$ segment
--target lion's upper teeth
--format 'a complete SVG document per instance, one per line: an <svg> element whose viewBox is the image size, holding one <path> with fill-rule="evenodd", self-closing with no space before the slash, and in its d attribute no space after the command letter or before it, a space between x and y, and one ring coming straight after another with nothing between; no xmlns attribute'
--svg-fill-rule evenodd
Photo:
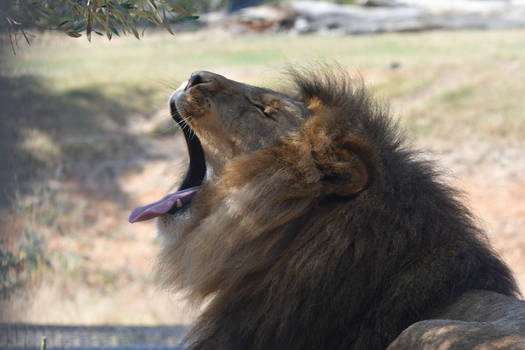
<svg viewBox="0 0 525 350"><path fill-rule="evenodd" d="M176 206L177 208L181 208L183 204L182 203L181 199L177 199L176 202Z"/></svg>

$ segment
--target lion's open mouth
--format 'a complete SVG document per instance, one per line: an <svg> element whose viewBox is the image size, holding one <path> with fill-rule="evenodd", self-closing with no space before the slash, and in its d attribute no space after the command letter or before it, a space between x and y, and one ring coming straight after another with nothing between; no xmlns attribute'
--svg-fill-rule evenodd
<svg viewBox="0 0 525 350"><path fill-rule="evenodd" d="M177 192L169 194L160 200L134 209L129 218L129 222L133 223L139 221L143 221L151 219L167 213L173 214L187 206L192 200L198 191L206 173L206 167L203 148L200 141L193 131L188 125L184 125L184 121L177 109L175 102L175 98L170 98L170 106L171 114L173 118L181 128L187 144L189 155L189 166L184 179L180 187Z"/></svg>

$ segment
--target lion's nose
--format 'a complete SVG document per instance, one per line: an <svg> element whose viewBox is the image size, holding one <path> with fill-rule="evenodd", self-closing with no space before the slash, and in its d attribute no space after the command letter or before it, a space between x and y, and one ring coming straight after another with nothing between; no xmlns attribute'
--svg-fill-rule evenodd
<svg viewBox="0 0 525 350"><path fill-rule="evenodd" d="M192 74L184 90L186 91L192 87L193 87L200 84L209 83L218 83L222 81L226 81L227 79L222 76L221 75L206 71L197 71Z"/></svg>
<svg viewBox="0 0 525 350"><path fill-rule="evenodd" d="M188 82L184 90L185 91L194 86L199 84L204 83L203 77L198 73L193 73L188 81Z"/></svg>

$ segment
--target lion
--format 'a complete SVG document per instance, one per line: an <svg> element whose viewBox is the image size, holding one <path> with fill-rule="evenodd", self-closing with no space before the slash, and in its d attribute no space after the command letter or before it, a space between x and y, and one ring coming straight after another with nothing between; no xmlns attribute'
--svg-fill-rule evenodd
<svg viewBox="0 0 525 350"><path fill-rule="evenodd" d="M157 218L158 228L164 243L160 256L159 273L167 286L185 289L192 300L205 303L206 307L188 337L188 349L356 349L364 350L387 349L427 349L428 331L457 326L461 334L471 334L467 329L507 329L505 344L524 344L525 307L510 270L492 249L467 208L461 204L459 193L442 181L434 165L409 149L399 127L388 116L387 109L372 100L360 82L343 71L317 70L290 72L292 87L283 92L242 84L210 72L197 72L170 97L171 114L184 133L189 151L189 166L179 190L154 203L135 209L130 218L132 222ZM495 305L509 305L510 310L522 310L513 316L517 322L504 326L505 312L492 317ZM446 349L443 339L431 344Z"/></svg>

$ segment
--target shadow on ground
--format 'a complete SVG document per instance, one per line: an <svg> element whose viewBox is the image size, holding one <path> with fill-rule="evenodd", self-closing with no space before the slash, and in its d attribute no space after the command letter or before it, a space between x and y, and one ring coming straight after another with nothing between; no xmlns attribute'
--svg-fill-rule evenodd
<svg viewBox="0 0 525 350"><path fill-rule="evenodd" d="M89 309L100 310L107 309L106 302L126 288L126 299L132 293L145 296L153 290L149 262L154 260L156 246L147 228L133 227L127 223L127 216L136 199L127 186L126 179L147 169L152 163L172 157L174 134L157 134L156 127L162 132L175 129L175 125L167 115L156 114L161 120L158 125L154 114L144 108L155 92L139 87L126 90L126 99L111 98L104 86L64 90L52 85L54 80L37 76L7 75L0 76L0 212L0 319L0 323L15 320L29 320L42 313L39 309L67 295L70 304L58 303L58 318L76 308L78 304L92 304ZM140 313L125 310L125 320L140 318ZM122 319L108 312L109 323Z"/></svg>
<svg viewBox="0 0 525 350"><path fill-rule="evenodd" d="M127 106L125 101L117 101L108 99L100 92L94 89L71 90L64 94L54 93L50 82L33 76L0 77L0 157L3 165L0 169L0 209L10 208L18 192L27 194L35 183L40 183L50 178L78 185L75 190L92 199L104 199L114 201L121 205L125 205L127 198L119 188L116 173L130 167L140 167L140 159L151 158L147 140L129 134L126 129L130 115L138 112ZM129 98L133 99L145 91L129 91Z"/></svg>

